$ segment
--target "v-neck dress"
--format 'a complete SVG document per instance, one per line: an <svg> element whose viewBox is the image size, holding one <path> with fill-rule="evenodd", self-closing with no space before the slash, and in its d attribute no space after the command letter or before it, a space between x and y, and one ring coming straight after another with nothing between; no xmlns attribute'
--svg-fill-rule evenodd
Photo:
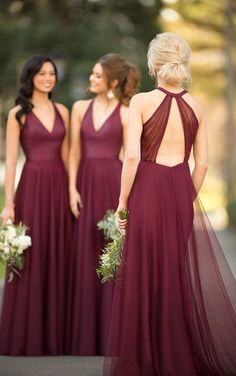
<svg viewBox="0 0 236 376"><path fill-rule="evenodd" d="M91 102L81 124L81 135L82 157L79 168L77 182L77 188L81 195L83 206L80 212L80 216L76 222L73 243L71 269L69 279L67 330L67 349L69 354L78 355L100 355L104 354L112 301L114 284L110 282L102 284L96 273L101 249L105 242L102 232L97 229L97 222L102 219L107 209L116 209L118 204L121 170L122 165L118 157L122 143L122 129L120 115L120 105L118 105L99 130L95 130L93 122L93 100Z"/></svg>
<svg viewBox="0 0 236 376"><path fill-rule="evenodd" d="M69 208L68 191L68 181L66 171L61 156L61 148L65 133L65 128L63 120L55 105L55 118L53 128L50 133L32 111L26 115L26 122L20 131L20 142L26 159L15 196L15 209L16 223L22 221L29 229L29 234L32 238L32 246L24 251L25 259L25 264L20 277L15 276L12 282L5 283L0 326L0 353L8 355L27 355L31 356L48 355L59 355L64 353L65 336L65 317L66 303L65 298L72 236L72 216Z"/></svg>

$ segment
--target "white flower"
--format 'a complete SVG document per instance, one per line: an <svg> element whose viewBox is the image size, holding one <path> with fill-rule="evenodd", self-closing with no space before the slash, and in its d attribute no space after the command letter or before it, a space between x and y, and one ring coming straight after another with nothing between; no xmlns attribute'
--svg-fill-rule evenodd
<svg viewBox="0 0 236 376"><path fill-rule="evenodd" d="M16 230L14 226L10 225L8 225L6 231L6 238L9 240L11 240L15 238L16 236Z"/></svg>
<svg viewBox="0 0 236 376"><path fill-rule="evenodd" d="M31 237L27 235L21 235L18 237L19 247L23 250L29 247L30 245L31 247Z"/></svg>
<svg viewBox="0 0 236 376"><path fill-rule="evenodd" d="M23 251L31 245L31 236L25 235L27 227L22 223L18 225L14 225L11 221L8 221L7 224L0 226L0 261L5 265L7 265L10 271L9 274L9 281L13 280L12 279L11 275L14 275L14 273L19 274L18 270L22 269L24 264Z"/></svg>
<svg viewBox="0 0 236 376"><path fill-rule="evenodd" d="M11 241L11 245L15 247L19 247L20 243L19 245L19 238L15 238Z"/></svg>
<svg viewBox="0 0 236 376"><path fill-rule="evenodd" d="M9 254L10 250L9 246L8 245L4 245L3 247L3 251L5 254Z"/></svg>

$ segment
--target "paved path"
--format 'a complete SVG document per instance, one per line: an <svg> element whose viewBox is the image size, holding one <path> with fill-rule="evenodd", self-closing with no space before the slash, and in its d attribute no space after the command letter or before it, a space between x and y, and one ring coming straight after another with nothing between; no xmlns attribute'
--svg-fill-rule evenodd
<svg viewBox="0 0 236 376"><path fill-rule="evenodd" d="M0 376L102 376L103 357L79 357L69 356L47 357L12 357L0 356Z"/></svg>
<svg viewBox="0 0 236 376"><path fill-rule="evenodd" d="M0 356L0 376L102 376L102 371L103 357L74 357L70 356L48 357L12 357ZM228 229L216 232L219 240L225 252L225 255L236 278L236 230L229 227ZM2 287L2 283L0 283L0 297L1 299Z"/></svg>
<svg viewBox="0 0 236 376"><path fill-rule="evenodd" d="M220 243L224 251L227 260L236 279L236 229L232 227L231 227L221 231L216 231L217 236Z"/></svg>

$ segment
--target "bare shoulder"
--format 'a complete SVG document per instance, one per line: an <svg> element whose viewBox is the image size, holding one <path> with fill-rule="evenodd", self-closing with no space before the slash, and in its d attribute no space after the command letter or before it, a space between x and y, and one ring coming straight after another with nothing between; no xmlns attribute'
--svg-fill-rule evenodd
<svg viewBox="0 0 236 376"><path fill-rule="evenodd" d="M83 118L89 106L92 101L92 99L88 99L90 100L79 100L74 103L72 107L72 112L77 115L81 119Z"/></svg>
<svg viewBox="0 0 236 376"><path fill-rule="evenodd" d="M153 91L145 92L141 92L133 96L131 100L133 105L138 107L140 110L144 109L148 106L154 101L156 104L157 100L157 97L159 93L155 90L151 90Z"/></svg>
<svg viewBox="0 0 236 376"><path fill-rule="evenodd" d="M19 124L16 118L16 114L21 110L21 106L20 105L16 105L18 106L13 107L8 113L7 119L8 123L12 124L19 125ZM22 119L23 123L24 121L25 116L23 114Z"/></svg>
<svg viewBox="0 0 236 376"><path fill-rule="evenodd" d="M55 103L56 106L58 110L63 117L68 117L69 113L69 112L68 108L64 105L60 103Z"/></svg>
<svg viewBox="0 0 236 376"><path fill-rule="evenodd" d="M140 93L139 93L133 96L130 103L133 105L139 105L143 103L143 101L147 99L148 98L148 94L150 93L142 92Z"/></svg>
<svg viewBox="0 0 236 376"><path fill-rule="evenodd" d="M14 107L9 111L8 116L9 117L15 117L16 113L20 111L21 110L21 106L19 105L18 105Z"/></svg>
<svg viewBox="0 0 236 376"><path fill-rule="evenodd" d="M193 110L199 122L200 123L205 117L205 111L203 106L198 99L197 99L188 93L185 96L185 98L187 102Z"/></svg>
<svg viewBox="0 0 236 376"><path fill-rule="evenodd" d="M195 112L197 116L200 121L205 117L205 111L204 107L197 99L193 98L193 105Z"/></svg>

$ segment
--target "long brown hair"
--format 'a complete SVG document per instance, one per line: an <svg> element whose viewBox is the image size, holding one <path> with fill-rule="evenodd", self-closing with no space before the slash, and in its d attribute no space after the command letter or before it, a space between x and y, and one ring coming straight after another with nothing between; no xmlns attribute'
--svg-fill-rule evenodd
<svg viewBox="0 0 236 376"><path fill-rule="evenodd" d="M39 72L42 66L46 62L50 62L53 66L55 73L57 82L57 68L55 63L53 59L49 56L39 55L35 55L30 58L25 64L22 70L20 77L20 87L19 87L15 102L16 105L20 105L20 109L16 114L16 118L21 127L24 125L21 120L22 116L32 111L33 106L31 102L31 98L33 93L34 88L33 81L34 76ZM48 95L50 99L52 94L51 92Z"/></svg>
<svg viewBox="0 0 236 376"><path fill-rule="evenodd" d="M110 53L103 56L97 61L102 67L107 81L108 89L111 89L111 82L114 80L118 80L118 84L113 91L114 94L121 103L125 105L128 105L132 97L137 91L140 80L140 73L138 69L135 65L128 62L121 56L114 53Z"/></svg>

